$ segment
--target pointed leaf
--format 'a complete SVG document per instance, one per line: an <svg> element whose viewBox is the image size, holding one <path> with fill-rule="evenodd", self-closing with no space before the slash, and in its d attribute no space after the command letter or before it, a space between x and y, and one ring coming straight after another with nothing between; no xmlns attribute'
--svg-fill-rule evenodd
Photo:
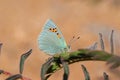
<svg viewBox="0 0 120 80"><path fill-rule="evenodd" d="M63 66L64 71L63 80L68 80L69 74L69 69L68 65L61 56L61 62Z"/></svg>
<svg viewBox="0 0 120 80"><path fill-rule="evenodd" d="M111 49L111 52L113 55L114 51L114 47L113 36L114 30L112 30L110 38L110 43L111 47L110 45Z"/></svg>
<svg viewBox="0 0 120 80"><path fill-rule="evenodd" d="M81 65L83 72L84 72L85 80L90 80L90 77L88 72L85 66L83 65Z"/></svg>
<svg viewBox="0 0 120 80"><path fill-rule="evenodd" d="M87 49L92 50L96 50L98 43L99 42L95 42L95 43L88 47Z"/></svg>
<svg viewBox="0 0 120 80"><path fill-rule="evenodd" d="M45 80L49 77L47 76L45 77L46 74L51 65L51 64L54 60L53 56L52 58L50 58L47 62L42 65L41 72L41 80Z"/></svg>
<svg viewBox="0 0 120 80"><path fill-rule="evenodd" d="M103 34L99 33L100 40L101 48L103 51L105 50L104 43L102 36L102 35Z"/></svg>
<svg viewBox="0 0 120 80"><path fill-rule="evenodd" d="M20 68L19 72L20 70L20 74L22 74L24 67L24 63L25 61L32 52L32 49L29 50L29 51L21 55L20 64Z"/></svg>
<svg viewBox="0 0 120 80"><path fill-rule="evenodd" d="M15 74L17 75L13 75L7 78L6 80L13 80L22 79L22 75L20 74Z"/></svg>

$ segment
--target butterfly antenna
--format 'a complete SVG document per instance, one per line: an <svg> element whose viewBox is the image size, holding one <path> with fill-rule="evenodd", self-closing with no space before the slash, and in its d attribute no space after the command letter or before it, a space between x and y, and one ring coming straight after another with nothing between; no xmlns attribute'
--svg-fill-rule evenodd
<svg viewBox="0 0 120 80"><path fill-rule="evenodd" d="M73 36L71 40L70 39L69 43L70 45L75 38L75 36Z"/></svg>
<svg viewBox="0 0 120 80"><path fill-rule="evenodd" d="M73 38L70 40L69 45L70 47L71 45L72 44L78 40L79 38L80 40L80 36L77 37L77 39L74 35Z"/></svg>

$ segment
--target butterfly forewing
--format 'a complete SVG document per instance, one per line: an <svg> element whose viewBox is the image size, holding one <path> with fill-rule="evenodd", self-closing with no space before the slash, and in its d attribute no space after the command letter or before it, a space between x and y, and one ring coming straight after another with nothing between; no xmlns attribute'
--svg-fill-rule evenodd
<svg viewBox="0 0 120 80"><path fill-rule="evenodd" d="M64 52L65 49L68 49L67 45L61 32L57 26L55 25L53 21L49 19L45 24L42 30L42 31L39 36L38 41L39 47L40 49L48 54L53 55L57 53L61 53Z"/></svg>

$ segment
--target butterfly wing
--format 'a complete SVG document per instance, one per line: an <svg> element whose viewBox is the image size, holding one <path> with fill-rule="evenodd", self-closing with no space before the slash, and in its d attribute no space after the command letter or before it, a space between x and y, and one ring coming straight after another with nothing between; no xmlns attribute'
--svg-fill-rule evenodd
<svg viewBox="0 0 120 80"><path fill-rule="evenodd" d="M53 55L57 53L61 53L65 51L66 50L68 50L68 48L63 36L60 30L59 29L52 20L49 19L45 24L42 30L42 31L39 36L38 41L39 47L40 49L48 54Z"/></svg>

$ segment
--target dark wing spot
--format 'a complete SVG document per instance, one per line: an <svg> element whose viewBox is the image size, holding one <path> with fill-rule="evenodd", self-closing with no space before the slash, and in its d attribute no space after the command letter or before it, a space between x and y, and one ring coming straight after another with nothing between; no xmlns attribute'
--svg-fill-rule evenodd
<svg viewBox="0 0 120 80"><path fill-rule="evenodd" d="M57 28L55 28L54 32L57 32Z"/></svg>
<svg viewBox="0 0 120 80"><path fill-rule="evenodd" d="M57 30L54 31L57 32Z"/></svg>
<svg viewBox="0 0 120 80"><path fill-rule="evenodd" d="M61 36L58 32L57 34L58 38L61 38Z"/></svg>
<svg viewBox="0 0 120 80"><path fill-rule="evenodd" d="M50 31L53 29L49 28Z"/></svg>
<svg viewBox="0 0 120 80"><path fill-rule="evenodd" d="M59 33L56 34L59 35Z"/></svg>
<svg viewBox="0 0 120 80"><path fill-rule="evenodd" d="M50 28L48 29L52 32L54 32L54 28Z"/></svg>
<svg viewBox="0 0 120 80"><path fill-rule="evenodd" d="M57 32L57 28L50 28L48 29L52 32L56 32L55 33ZM56 34L59 35L59 33Z"/></svg>

